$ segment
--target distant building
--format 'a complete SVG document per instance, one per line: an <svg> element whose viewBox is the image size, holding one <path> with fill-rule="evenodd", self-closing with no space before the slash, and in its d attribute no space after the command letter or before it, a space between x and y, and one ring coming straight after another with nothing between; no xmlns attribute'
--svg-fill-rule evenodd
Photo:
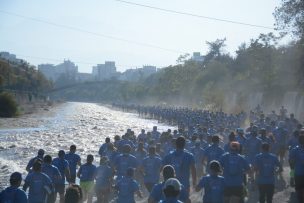
<svg viewBox="0 0 304 203"><path fill-rule="evenodd" d="M192 55L191 60L195 61L196 62L203 62L205 57L204 56L199 53L201 52L193 52L193 57Z"/></svg>
<svg viewBox="0 0 304 203"><path fill-rule="evenodd" d="M23 61L22 59L18 59L15 54L11 54L8 52L0 52L0 59L6 60L12 63L16 63L19 64L23 62Z"/></svg>
<svg viewBox="0 0 304 203"><path fill-rule="evenodd" d="M76 77L76 81L80 82L93 81L94 79L93 75L89 73L78 73Z"/></svg>
<svg viewBox="0 0 304 203"><path fill-rule="evenodd" d="M38 70L42 73L43 73L45 77L55 82L61 75L64 75L73 80L76 80L77 78L78 70L78 66L77 66L72 62L69 60L64 60L64 62L55 66L56 65L50 64L42 64L38 65Z"/></svg>
<svg viewBox="0 0 304 203"><path fill-rule="evenodd" d="M157 71L157 70L156 66L146 65L144 66L143 66L142 70L145 77L150 76L152 74L156 73Z"/></svg>
<svg viewBox="0 0 304 203"><path fill-rule="evenodd" d="M138 80L146 78L151 75L156 73L157 72L157 68L154 66L146 65L142 67L144 68L128 69L120 75L119 80L130 81L138 81Z"/></svg>
<svg viewBox="0 0 304 203"><path fill-rule="evenodd" d="M98 64L98 65L93 67L92 70L92 74L96 81L97 80L104 80L109 79L116 76L117 74L115 63L114 61L105 61L105 64Z"/></svg>
<svg viewBox="0 0 304 203"><path fill-rule="evenodd" d="M39 65L38 66L38 71L42 73L48 80L56 81L57 77L56 70L55 71L55 66L52 64L41 64Z"/></svg>

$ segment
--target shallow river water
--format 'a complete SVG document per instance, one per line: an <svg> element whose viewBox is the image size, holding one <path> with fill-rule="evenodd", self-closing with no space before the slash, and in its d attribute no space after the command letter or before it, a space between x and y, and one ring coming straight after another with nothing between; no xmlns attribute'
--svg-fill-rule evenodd
<svg viewBox="0 0 304 203"><path fill-rule="evenodd" d="M7 185L9 176L13 171L19 171L26 175L25 167L29 160L36 155L38 149L41 148L45 149L46 153L56 157L59 149L68 150L71 144L76 144L78 153L81 155L82 160L85 160L87 154L91 153L97 157L99 146L104 142L105 136L114 137L114 135L123 135L128 128L134 130L136 134L139 134L141 129L152 130L153 125L157 125L160 131L166 130L169 128L174 129L174 127L170 127L153 120L140 119L136 113L127 113L96 104L92 103L69 103L57 105L49 111L23 116L19 118L7 119L0 119L0 189Z"/></svg>

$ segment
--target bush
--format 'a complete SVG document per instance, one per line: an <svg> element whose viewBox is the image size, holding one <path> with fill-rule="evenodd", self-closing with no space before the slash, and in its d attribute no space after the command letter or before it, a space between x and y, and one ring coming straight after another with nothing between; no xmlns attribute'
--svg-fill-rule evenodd
<svg viewBox="0 0 304 203"><path fill-rule="evenodd" d="M11 94L4 92L5 93L0 93L0 117L12 117L16 115L17 111L17 104L14 98Z"/></svg>

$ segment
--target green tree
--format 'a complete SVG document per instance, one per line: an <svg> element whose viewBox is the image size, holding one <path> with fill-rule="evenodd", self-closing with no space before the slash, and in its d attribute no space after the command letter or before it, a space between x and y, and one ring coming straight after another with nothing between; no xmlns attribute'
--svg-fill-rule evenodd
<svg viewBox="0 0 304 203"><path fill-rule="evenodd" d="M282 31L286 35L290 29L294 35L300 38L304 38L304 1L302 0L282 0L282 2L280 6L276 8L274 14L276 21L276 25L277 29Z"/></svg>

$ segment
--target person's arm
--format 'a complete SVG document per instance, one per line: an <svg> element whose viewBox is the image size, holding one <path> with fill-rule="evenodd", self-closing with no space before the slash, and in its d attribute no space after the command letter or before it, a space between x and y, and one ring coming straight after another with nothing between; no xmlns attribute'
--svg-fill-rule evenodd
<svg viewBox="0 0 304 203"><path fill-rule="evenodd" d="M31 168L33 164L32 162L33 162L32 158L28 163L26 167L26 171L29 172L30 172Z"/></svg>
<svg viewBox="0 0 304 203"><path fill-rule="evenodd" d="M80 167L77 173L77 177L80 178L80 174L81 174L82 167Z"/></svg>
<svg viewBox="0 0 304 203"><path fill-rule="evenodd" d="M26 191L29 186L29 183L26 179L25 182L23 186L23 189L26 193Z"/></svg>
<svg viewBox="0 0 304 203"><path fill-rule="evenodd" d="M68 181L72 180L71 179L70 170L68 165L65 169L65 175Z"/></svg>
<svg viewBox="0 0 304 203"><path fill-rule="evenodd" d="M81 166L81 160L80 155L77 163L78 166Z"/></svg>
<svg viewBox="0 0 304 203"><path fill-rule="evenodd" d="M140 190L137 190L136 193L138 197L143 198L142 194Z"/></svg>

